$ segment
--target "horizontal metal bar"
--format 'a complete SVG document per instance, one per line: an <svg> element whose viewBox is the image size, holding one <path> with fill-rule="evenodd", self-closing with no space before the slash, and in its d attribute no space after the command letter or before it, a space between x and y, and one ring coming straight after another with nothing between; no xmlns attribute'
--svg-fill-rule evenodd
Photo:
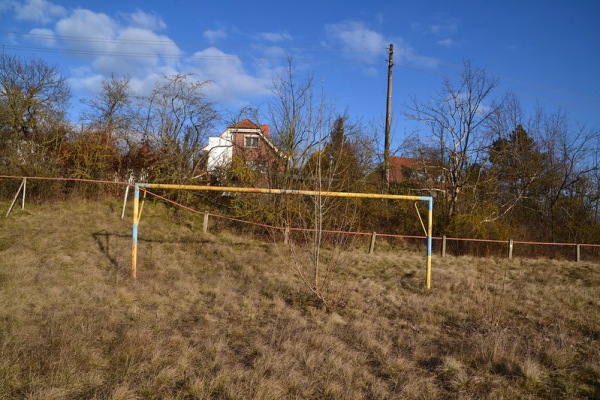
<svg viewBox="0 0 600 400"><path fill-rule="evenodd" d="M315 191L304 190L286 189L257 188L237 187L206 186L192 185L165 184L147 183L137 183L136 185L141 188L169 189L174 190L216 191L222 192L243 193L281 194L287 194L313 196L340 197L357 198L373 198L397 200L403 199L405 200L426 201L430 201L432 197L426 196L398 195L386 194L363 193L341 192Z"/></svg>

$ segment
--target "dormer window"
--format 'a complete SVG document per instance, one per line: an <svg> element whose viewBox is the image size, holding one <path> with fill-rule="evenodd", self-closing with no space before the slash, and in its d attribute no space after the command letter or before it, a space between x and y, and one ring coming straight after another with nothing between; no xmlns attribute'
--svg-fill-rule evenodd
<svg viewBox="0 0 600 400"><path fill-rule="evenodd" d="M244 147L249 148L258 148L259 143L259 139L258 135L245 135L244 138Z"/></svg>

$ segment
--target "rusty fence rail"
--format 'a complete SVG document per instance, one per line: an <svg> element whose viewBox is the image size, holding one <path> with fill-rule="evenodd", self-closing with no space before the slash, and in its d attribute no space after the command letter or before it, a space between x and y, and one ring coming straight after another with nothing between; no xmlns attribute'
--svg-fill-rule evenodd
<svg viewBox="0 0 600 400"><path fill-rule="evenodd" d="M560 258L576 261L589 261L600 262L600 244L560 242L544 242L509 239L505 240L449 237L445 236L432 236L433 252L443 258L449 255L466 255L506 257L510 259L517 257L533 258L537 257ZM282 227L250 221L206 211L199 211L169 199L156 193L147 191L147 193L163 201L195 214L203 215L203 234L208 232L210 218L281 232L282 240L287 243L292 232L315 232L312 228ZM20 196L21 209L25 207L27 180L58 181L117 185L125 187L125 197L122 217L124 216L127 197L133 184L129 182L73 178L11 176L0 175L0 179L16 180L21 182L7 211L7 217L10 213ZM428 237L424 235L407 235L373 232L354 232L335 230L322 230L323 233L352 235L366 237L368 241L368 252L373 254L378 239L400 239L410 243L421 244Z"/></svg>

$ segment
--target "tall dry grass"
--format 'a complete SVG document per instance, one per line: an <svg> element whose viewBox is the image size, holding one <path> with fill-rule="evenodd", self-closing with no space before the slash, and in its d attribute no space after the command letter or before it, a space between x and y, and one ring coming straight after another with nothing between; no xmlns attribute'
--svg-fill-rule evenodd
<svg viewBox="0 0 600 400"><path fill-rule="evenodd" d="M118 200L31 206L0 219L0 398L51 399L294 399L569 398L600 398L600 265L539 260L515 260L468 258L434 258L433 290L424 290L424 254L380 248L370 257L364 250L337 254L335 268L329 268L328 293L335 306L321 309L283 260L287 250L276 243L265 243L225 232L203 235L201 218L174 212L160 205L146 204L140 225L138 283L129 280L131 219L121 220Z"/></svg>

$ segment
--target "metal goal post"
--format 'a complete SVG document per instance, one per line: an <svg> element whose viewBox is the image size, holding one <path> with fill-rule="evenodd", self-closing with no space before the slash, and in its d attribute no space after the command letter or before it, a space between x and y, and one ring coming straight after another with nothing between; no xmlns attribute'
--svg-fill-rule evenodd
<svg viewBox="0 0 600 400"><path fill-rule="evenodd" d="M140 189L157 189L180 190L205 191L213 191L239 193L285 194L289 195L312 196L340 197L359 198L422 201L428 202L428 220L426 233L427 249L426 274L426 288L430 290L431 284L432 233L433 213L433 198L429 196L395 195L391 194L359 193L319 191L260 188L238 187L207 186L168 184L146 183L135 183L134 188L133 223L132 234L132 251L131 276L134 280L137 279L137 264L138 228L140 217L140 204L139 197Z"/></svg>

